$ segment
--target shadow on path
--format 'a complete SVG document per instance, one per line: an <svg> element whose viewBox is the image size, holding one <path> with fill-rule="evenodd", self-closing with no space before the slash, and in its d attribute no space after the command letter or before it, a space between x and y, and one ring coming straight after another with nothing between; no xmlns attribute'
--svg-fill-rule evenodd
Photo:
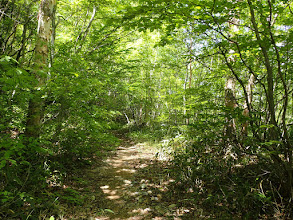
<svg viewBox="0 0 293 220"><path fill-rule="evenodd" d="M143 219L194 219L191 217L183 217L189 214L192 210L182 207L178 198L181 195L175 195L173 191L169 189L174 181L169 177L167 161L160 161L155 158L155 152L146 144L137 144L130 141L125 141L117 150L116 154L105 161L104 165L100 166L96 165L89 169L84 171L81 178L76 178L74 189L78 191L84 199L82 205L72 207L67 209L63 219L91 219L95 220L120 219L138 220Z"/></svg>

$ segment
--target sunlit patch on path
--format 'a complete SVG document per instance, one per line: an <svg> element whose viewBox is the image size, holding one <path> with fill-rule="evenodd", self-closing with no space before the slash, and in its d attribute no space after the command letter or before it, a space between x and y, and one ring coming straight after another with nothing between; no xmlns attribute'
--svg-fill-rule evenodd
<svg viewBox="0 0 293 220"><path fill-rule="evenodd" d="M108 201L106 203L105 210L109 210L104 214L107 216L101 216L95 219L143 219L150 217L151 219L151 207L141 207L139 202L140 190L136 185L135 175L139 169L146 168L153 159L154 161L154 153L149 150L145 144L133 144L129 146L122 146L117 149L117 154L106 161L106 165L97 169L92 171L92 173L97 173L103 176L99 181L100 187Z"/></svg>
<svg viewBox="0 0 293 220"><path fill-rule="evenodd" d="M97 166L85 171L83 178L87 179L89 189L86 193L86 198L92 198L88 204L80 209L76 209L69 219L89 219L93 220L124 219L130 220L151 219L159 220L160 219L185 219L181 216L191 211L176 204L179 201L173 195L169 187L174 181L168 174L167 161L160 161L155 158L156 151L146 144L137 144L125 141L117 150L115 155L106 160L103 166Z"/></svg>

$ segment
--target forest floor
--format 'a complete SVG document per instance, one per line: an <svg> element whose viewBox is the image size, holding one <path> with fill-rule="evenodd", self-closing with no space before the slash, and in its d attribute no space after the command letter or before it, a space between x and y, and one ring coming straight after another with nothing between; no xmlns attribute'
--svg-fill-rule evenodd
<svg viewBox="0 0 293 220"><path fill-rule="evenodd" d="M194 211L192 207L185 207L185 199L181 198L180 193L173 189L175 182L169 175L168 162L165 160L158 160L156 156L156 150L152 147L145 143L136 143L127 139L123 139L115 154L111 156L105 161L94 163L90 169L85 169L76 176L72 177L70 182L65 186L74 191L65 203L60 204L63 208L64 215L59 215L60 219L91 219L95 220L120 219L129 219L133 220L148 219L194 219ZM79 198L74 200L72 194L79 193ZM197 219L200 215L201 210L197 210ZM69 200L73 200L73 204L70 205Z"/></svg>

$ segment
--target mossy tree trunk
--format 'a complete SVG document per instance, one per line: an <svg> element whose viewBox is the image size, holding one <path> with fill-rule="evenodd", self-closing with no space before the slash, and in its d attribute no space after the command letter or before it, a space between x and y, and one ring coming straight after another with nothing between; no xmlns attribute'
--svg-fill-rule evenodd
<svg viewBox="0 0 293 220"><path fill-rule="evenodd" d="M230 114L231 112L232 114L232 115L227 115L227 119L226 117L227 123L225 129L225 136L229 138L233 137L235 135L236 129L235 119L231 116L233 115L232 111L237 107L237 104L235 96L235 79L231 77L229 77L226 82L225 89L225 105Z"/></svg>
<svg viewBox="0 0 293 220"><path fill-rule="evenodd" d="M44 112L43 108L44 102L42 98L43 92L42 88L45 84L48 78L48 68L49 52L50 44L52 33L52 19L54 18L54 14L56 10L56 0L41 0L38 16L38 24L37 35L33 68L33 72L36 82L30 98L25 133L26 137L31 138L29 137L38 138L41 130L41 122Z"/></svg>

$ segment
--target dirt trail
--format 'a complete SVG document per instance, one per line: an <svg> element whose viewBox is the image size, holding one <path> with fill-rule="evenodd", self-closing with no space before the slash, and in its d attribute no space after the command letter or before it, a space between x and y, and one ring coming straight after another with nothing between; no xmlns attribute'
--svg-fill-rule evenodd
<svg viewBox="0 0 293 220"><path fill-rule="evenodd" d="M170 185L175 181L169 177L166 162L162 161L156 160L154 151L146 144L136 144L130 141L125 141L117 150L116 154L105 161L104 165L85 171L82 178L84 182L74 188L84 195L85 200L81 207L74 207L71 214L66 219L80 219L103 220L113 219L118 220L122 220L126 219L130 220L151 219L191 219L182 217L191 211L183 207L179 204L178 196L170 189Z"/></svg>
<svg viewBox="0 0 293 220"><path fill-rule="evenodd" d="M147 149L144 145L140 144L136 144L132 143L134 145L128 146L122 146L117 149L117 153L115 156L108 159L105 166L92 170L92 175L98 175L102 177L99 182L100 187L102 190L107 200L106 205L110 216L106 217L101 217L97 219L143 219L148 214L149 210L142 210L138 204L139 197L139 193L134 185L136 183L134 177L138 169L147 167L150 162L154 159L154 154Z"/></svg>

